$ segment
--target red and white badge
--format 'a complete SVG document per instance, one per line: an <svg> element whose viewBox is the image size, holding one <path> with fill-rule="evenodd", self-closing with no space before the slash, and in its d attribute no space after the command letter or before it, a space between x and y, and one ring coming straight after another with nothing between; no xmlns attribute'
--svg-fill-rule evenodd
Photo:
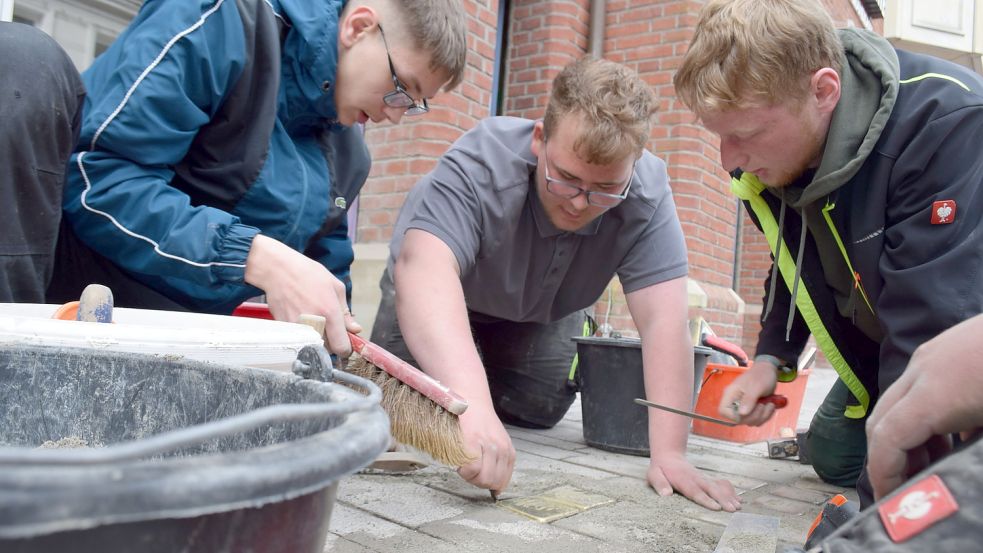
<svg viewBox="0 0 983 553"><path fill-rule="evenodd" d="M931 220L931 224L935 225L944 224L949 224L953 222L956 214L956 210L957 206L955 200L944 200L934 202L932 206Z"/></svg>
<svg viewBox="0 0 983 553"><path fill-rule="evenodd" d="M958 511L958 505L941 478L936 475L930 475L914 484L906 487L904 491L881 505L878 510L881 519L891 539L896 543L901 543L917 535L937 522Z"/></svg>

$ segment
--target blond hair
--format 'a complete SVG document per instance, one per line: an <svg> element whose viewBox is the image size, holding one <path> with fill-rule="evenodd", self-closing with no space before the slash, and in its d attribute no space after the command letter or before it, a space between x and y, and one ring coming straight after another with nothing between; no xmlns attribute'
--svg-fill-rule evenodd
<svg viewBox="0 0 983 553"><path fill-rule="evenodd" d="M650 137L653 116L657 109L656 98L650 87L630 68L610 61L589 57L585 57L567 65L554 79L551 96L544 117L544 135L549 138L563 116L573 114L581 117L580 134L574 141L574 149L579 157L590 164L607 165L629 157L638 158Z"/></svg>
<svg viewBox="0 0 983 553"><path fill-rule="evenodd" d="M673 80L677 95L691 110L698 114L757 105L775 105L804 97L808 90L809 77L817 70L828 67L840 72L843 58L843 48L830 17L818 0L711 0L702 9L690 46Z"/></svg>
<svg viewBox="0 0 983 553"><path fill-rule="evenodd" d="M356 5L370 4L387 14L385 21L387 34L403 33L409 38L415 48L430 56L429 68L435 73L446 75L448 80L444 86L445 91L451 91L462 81L466 64L467 44L467 18L463 2L459 0L363 0L349 2L346 6L345 11Z"/></svg>

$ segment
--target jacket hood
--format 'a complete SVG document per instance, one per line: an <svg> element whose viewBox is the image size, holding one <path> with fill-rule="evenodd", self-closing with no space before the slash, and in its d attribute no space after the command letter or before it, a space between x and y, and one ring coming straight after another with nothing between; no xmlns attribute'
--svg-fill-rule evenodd
<svg viewBox="0 0 983 553"><path fill-rule="evenodd" d="M287 33L283 44L281 89L279 111L279 118L289 130L300 127L321 127L337 118L334 94L338 55L338 33L340 16L345 4L344 0L269 0L275 12L287 25Z"/></svg>
<svg viewBox="0 0 983 553"><path fill-rule="evenodd" d="M842 29L839 34L845 50L841 75L841 98L833 114L821 162L811 183L806 186L799 198L792 199L797 191L793 189L787 191L786 199L795 207L801 208L835 191L855 175L874 148L892 112L898 94L900 67L897 54L888 41L870 31L855 29Z"/></svg>

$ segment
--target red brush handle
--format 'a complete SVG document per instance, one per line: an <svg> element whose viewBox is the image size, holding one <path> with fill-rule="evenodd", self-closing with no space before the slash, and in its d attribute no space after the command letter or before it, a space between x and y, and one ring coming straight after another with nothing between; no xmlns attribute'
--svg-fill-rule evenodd
<svg viewBox="0 0 983 553"><path fill-rule="evenodd" d="M422 394L453 414L460 415L469 407L467 401L447 387L381 347L349 332L353 350L358 353L369 362L378 367L393 377Z"/></svg>
<svg viewBox="0 0 983 553"><path fill-rule="evenodd" d="M780 409L786 407L788 403L787 397L779 394L773 394L758 399L758 404L766 404L770 403L774 405L776 409Z"/></svg>
<svg viewBox="0 0 983 553"><path fill-rule="evenodd" d="M455 415L460 415L465 412L468 406L467 400L436 380L382 348L354 334L349 333L353 350L370 362L401 382L407 385ZM267 304L246 302L239 305L233 312L233 316L267 319L273 319Z"/></svg>

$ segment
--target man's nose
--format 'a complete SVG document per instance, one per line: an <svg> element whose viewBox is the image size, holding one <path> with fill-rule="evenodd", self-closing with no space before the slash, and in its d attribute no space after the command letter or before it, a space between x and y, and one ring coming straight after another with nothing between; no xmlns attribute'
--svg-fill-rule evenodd
<svg viewBox="0 0 983 553"><path fill-rule="evenodd" d="M387 118L391 123L396 124L400 123L401 120L405 113L406 109L404 108L396 108L388 106L384 106L384 112Z"/></svg>
<svg viewBox="0 0 983 553"><path fill-rule="evenodd" d="M742 168L746 166L748 159L747 155L742 152L739 147L730 140L721 140L720 149L720 155L721 163L725 171L731 172L738 168Z"/></svg>
<svg viewBox="0 0 983 553"><path fill-rule="evenodd" d="M582 211L586 209L589 205L587 197L587 192L582 192L570 200L574 208L578 211Z"/></svg>

